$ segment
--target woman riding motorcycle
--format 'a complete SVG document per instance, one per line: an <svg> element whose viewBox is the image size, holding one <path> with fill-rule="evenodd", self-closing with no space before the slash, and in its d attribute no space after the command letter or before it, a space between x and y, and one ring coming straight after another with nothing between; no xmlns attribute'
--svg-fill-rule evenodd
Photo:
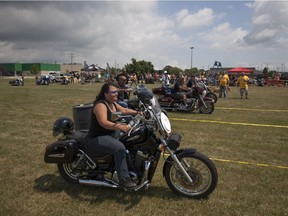
<svg viewBox="0 0 288 216"><path fill-rule="evenodd" d="M88 134L88 146L91 150L96 149L101 152L108 153L113 153L115 158L115 162L117 173L119 177L120 181L120 187L125 188L132 188L138 186L130 178L129 176L126 159L126 151L125 147L122 142L116 139L115 136L119 130L124 132L128 132L132 127L128 124L117 124L111 120L111 113L118 111L122 112L124 114L132 115L136 115L138 112L134 110L123 107L116 103L118 99L118 90L116 86L111 83L105 83L102 87L100 92L95 101L91 114L91 121L90 128Z"/></svg>

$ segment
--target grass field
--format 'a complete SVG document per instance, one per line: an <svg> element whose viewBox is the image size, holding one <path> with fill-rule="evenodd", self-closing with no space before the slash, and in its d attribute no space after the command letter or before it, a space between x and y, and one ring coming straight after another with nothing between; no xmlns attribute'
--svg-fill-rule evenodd
<svg viewBox="0 0 288 216"><path fill-rule="evenodd" d="M218 99L214 112L210 115L192 113L168 112L174 130L182 134L182 148L194 147L211 158L215 162L219 175L219 180L217 188L207 199L201 200L190 199L176 195L169 189L162 175L162 158L150 188L136 193L129 193L119 190L79 185L71 185L65 182L59 174L55 165L44 163L43 157L46 145L54 141L51 130L53 122L60 116L67 116L72 118L72 107L78 104L92 102L103 84L76 84L65 86L54 84L47 86L36 86L33 79L26 79L24 87L14 87L9 85L7 79L0 78L0 166L0 215L126 215L214 215L254 215L288 215L288 87L261 87L251 86L249 90L249 100L239 99L238 88L232 87L227 99ZM146 85L150 88L157 85Z"/></svg>

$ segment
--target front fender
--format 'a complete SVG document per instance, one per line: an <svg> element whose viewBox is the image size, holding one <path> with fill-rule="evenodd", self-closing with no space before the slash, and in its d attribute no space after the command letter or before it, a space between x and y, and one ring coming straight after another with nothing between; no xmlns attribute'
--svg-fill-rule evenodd
<svg viewBox="0 0 288 216"><path fill-rule="evenodd" d="M203 100L206 102L213 102L214 103L215 102L212 98L208 97L204 97Z"/></svg>
<svg viewBox="0 0 288 216"><path fill-rule="evenodd" d="M193 154L198 151L196 150L198 149L190 148L188 149L181 149L177 150L174 154L176 154L178 158L180 158L185 155ZM167 168L168 163L171 163L172 161L172 159L170 155L166 160L163 167L163 176L165 175L165 171Z"/></svg>

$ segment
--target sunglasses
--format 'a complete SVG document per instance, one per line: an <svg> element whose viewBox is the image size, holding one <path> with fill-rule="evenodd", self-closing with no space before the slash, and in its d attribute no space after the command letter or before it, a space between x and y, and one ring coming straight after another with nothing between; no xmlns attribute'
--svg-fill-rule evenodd
<svg viewBox="0 0 288 216"><path fill-rule="evenodd" d="M126 81L126 79L121 79L122 81Z"/></svg>
<svg viewBox="0 0 288 216"><path fill-rule="evenodd" d="M118 91L110 91L107 93L114 94L118 94Z"/></svg>

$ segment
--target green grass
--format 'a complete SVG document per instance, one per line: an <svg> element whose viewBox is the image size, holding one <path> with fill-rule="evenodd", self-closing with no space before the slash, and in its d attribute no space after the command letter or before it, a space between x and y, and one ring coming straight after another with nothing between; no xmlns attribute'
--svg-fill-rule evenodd
<svg viewBox="0 0 288 216"><path fill-rule="evenodd" d="M79 185L71 185L65 182L59 174L55 165L44 163L43 157L46 145L54 141L51 130L53 122L60 116L72 117L72 107L77 104L88 103L93 101L102 84L76 84L65 86L57 84L46 86L36 86L33 79L26 79L25 86L21 87L13 87L9 85L7 79L0 79L0 166L0 215L146 215L266 215L288 215L288 94L288 88L282 87L259 87L251 86L249 90L249 100L240 100L237 88L233 87L229 93L227 99L219 99L216 104L215 111L210 115L205 115L194 113L169 112L173 130L182 134L182 148L194 147L213 159L217 167L219 175L219 182L217 188L208 199L200 200L190 199L176 195L169 189L162 175L163 159L160 162L150 188L136 193L129 193L119 190ZM283 128L271 127L274 125L287 126ZM213 123L209 122L200 122L200 120L217 121ZM186 119L194 121L182 121L178 119ZM146 85L150 88L157 85ZM243 126L237 123L248 123ZM264 164L268 166L260 166L256 164ZM230 125L224 122L236 123ZM257 124L252 126L247 124ZM244 164L238 162L248 162Z"/></svg>

